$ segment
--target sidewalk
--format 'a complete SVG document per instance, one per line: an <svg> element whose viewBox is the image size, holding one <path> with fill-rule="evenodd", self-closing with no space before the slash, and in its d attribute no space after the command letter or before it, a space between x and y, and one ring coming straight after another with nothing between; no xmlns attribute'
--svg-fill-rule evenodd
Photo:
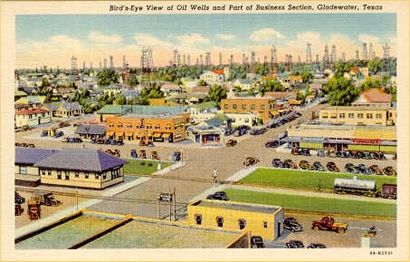
<svg viewBox="0 0 410 262"><path fill-rule="evenodd" d="M255 171L258 167L259 166L253 166L253 167L242 169L241 170L237 172L233 175L226 179L225 180L225 181L234 183L239 181L250 174L251 173Z"/></svg>

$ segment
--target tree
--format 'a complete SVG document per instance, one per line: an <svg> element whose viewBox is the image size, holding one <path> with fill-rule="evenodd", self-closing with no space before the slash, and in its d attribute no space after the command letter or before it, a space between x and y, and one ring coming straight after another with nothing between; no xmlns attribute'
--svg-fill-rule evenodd
<svg viewBox="0 0 410 262"><path fill-rule="evenodd" d="M126 104L126 100L125 96L121 95L118 95L114 100L114 104L119 105L124 105Z"/></svg>
<svg viewBox="0 0 410 262"><path fill-rule="evenodd" d="M383 61L379 58L375 58L369 61L367 67L368 65L369 73L372 75L374 75L381 71L382 71L383 67Z"/></svg>
<svg viewBox="0 0 410 262"><path fill-rule="evenodd" d="M160 98L164 97L164 95L159 84L155 83L152 83L148 86L143 88L141 92L141 97L145 98L143 99L154 98Z"/></svg>
<svg viewBox="0 0 410 262"><path fill-rule="evenodd" d="M198 81L198 85L201 86L206 86L207 84L205 80L201 79Z"/></svg>
<svg viewBox="0 0 410 262"><path fill-rule="evenodd" d="M42 79L41 87L44 88L42 87L46 87L50 86L50 84L48 78L44 77Z"/></svg>
<svg viewBox="0 0 410 262"><path fill-rule="evenodd" d="M327 95L329 103L332 105L350 105L354 100L360 93L360 89L354 87L352 83L349 79L342 77L332 77L325 86L324 90Z"/></svg>
<svg viewBox="0 0 410 262"><path fill-rule="evenodd" d="M334 74L335 77L343 77L344 73L350 72L354 64L347 62L338 61L335 65L335 69Z"/></svg>
<svg viewBox="0 0 410 262"><path fill-rule="evenodd" d="M361 90L365 90L373 88L380 88L382 84L381 83L380 79L374 79L370 77L367 77L364 82L360 85Z"/></svg>
<svg viewBox="0 0 410 262"><path fill-rule="evenodd" d="M219 85L217 85L215 84L210 87L208 94L208 99L209 101L213 101L217 103L218 103L223 99L227 97L227 93L226 90Z"/></svg>
<svg viewBox="0 0 410 262"><path fill-rule="evenodd" d="M97 84L100 86L109 86L109 85L118 83L119 77L115 70L111 69L104 69L98 73L97 76Z"/></svg>
<svg viewBox="0 0 410 262"><path fill-rule="evenodd" d="M134 87L138 85L139 85L139 83L138 78L136 74L132 74L128 79L127 82L129 86Z"/></svg>
<svg viewBox="0 0 410 262"><path fill-rule="evenodd" d="M302 78L303 83L307 83L311 81L313 78L313 73L309 71L305 71L304 73L303 71Z"/></svg>
<svg viewBox="0 0 410 262"><path fill-rule="evenodd" d="M270 92L275 91L275 92L280 91L285 91L285 89L281 83L279 81L275 80L267 80L260 83L258 91L263 97L266 92Z"/></svg>

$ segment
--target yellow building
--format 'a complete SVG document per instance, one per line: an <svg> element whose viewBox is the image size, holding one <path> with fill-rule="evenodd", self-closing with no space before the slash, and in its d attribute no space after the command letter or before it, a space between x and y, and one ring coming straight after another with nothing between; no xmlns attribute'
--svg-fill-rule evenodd
<svg viewBox="0 0 410 262"><path fill-rule="evenodd" d="M261 236L264 239L269 240L273 240L279 237L283 231L284 212L282 208L277 206L262 205L242 203L229 201L230 202L210 200L201 200L188 205L188 224L212 228L219 228L225 230L249 231L253 235Z"/></svg>
<svg viewBox="0 0 410 262"><path fill-rule="evenodd" d="M384 107L369 107L347 106L331 106L321 110L320 109L319 120L322 123L338 124L353 125L377 125L386 126L395 125L396 119L396 110L392 108Z"/></svg>
<svg viewBox="0 0 410 262"><path fill-rule="evenodd" d="M274 109L275 101L273 98L267 97L233 97L235 98L221 99L221 109L224 114L238 114L251 113L256 114L261 121L265 124L266 123L277 114Z"/></svg>

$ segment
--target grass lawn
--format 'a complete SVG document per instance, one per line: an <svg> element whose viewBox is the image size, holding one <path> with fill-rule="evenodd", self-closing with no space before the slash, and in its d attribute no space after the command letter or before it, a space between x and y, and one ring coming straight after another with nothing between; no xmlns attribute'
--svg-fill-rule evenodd
<svg viewBox="0 0 410 262"><path fill-rule="evenodd" d="M289 170L283 169L259 168L252 173L238 182L238 184L244 184L257 185L271 187L297 188L302 189L311 189L316 190L320 188L322 189L333 190L334 178L351 178L355 175L346 173L325 172L313 171ZM377 188L379 191L383 183L393 184L397 184L397 180L396 177L379 176L357 175L358 179L372 180L376 180Z"/></svg>
<svg viewBox="0 0 410 262"><path fill-rule="evenodd" d="M314 197L310 197L297 195L291 195L272 193L259 192L231 189L224 190L227 194L230 200L240 202L281 206L286 210L287 209L303 211L308 211L330 213L338 213L359 215L366 216L373 216L396 217L396 204L351 200L338 199Z"/></svg>
<svg viewBox="0 0 410 262"><path fill-rule="evenodd" d="M137 174L150 174L156 172L158 163L161 163L161 169L165 168L169 166L170 166L170 162L166 162L160 161L161 162L150 160L133 160L129 159L127 163L124 167L124 173L128 175Z"/></svg>

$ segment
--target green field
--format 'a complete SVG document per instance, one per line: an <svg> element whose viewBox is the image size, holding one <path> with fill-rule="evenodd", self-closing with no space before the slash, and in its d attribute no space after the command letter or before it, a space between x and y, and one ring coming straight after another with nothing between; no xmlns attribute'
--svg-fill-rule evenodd
<svg viewBox="0 0 410 262"><path fill-rule="evenodd" d="M263 168L259 168L252 173L238 182L238 184L246 184L270 187L280 187L289 188L306 189L317 190L319 189L324 190L333 190L334 178L351 178L355 175L346 173L325 172L313 171L289 170L283 169ZM397 184L397 180L396 177L357 175L358 179L375 180L377 184L377 190L380 190L383 183L393 184Z"/></svg>
<svg viewBox="0 0 410 262"><path fill-rule="evenodd" d="M128 175L139 174L150 174L155 172L159 169L157 169L158 163L161 163L161 169L165 168L169 166L170 166L170 162L157 161L149 160L131 160L129 159L124 167L124 173Z"/></svg>
<svg viewBox="0 0 410 262"><path fill-rule="evenodd" d="M333 214L337 213L344 214L348 214L366 216L396 217L396 204L371 202L365 201L350 200L327 198L313 197L309 197L297 195L292 195L272 193L257 192L251 191L231 189L226 189L225 191L231 201L243 202L259 204L275 205L285 208L283 209L313 212L320 212Z"/></svg>

